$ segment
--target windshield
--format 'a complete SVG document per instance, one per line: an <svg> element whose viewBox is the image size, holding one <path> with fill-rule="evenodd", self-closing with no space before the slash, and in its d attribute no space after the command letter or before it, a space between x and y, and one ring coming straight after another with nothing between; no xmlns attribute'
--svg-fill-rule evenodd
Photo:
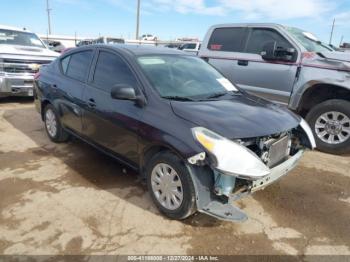
<svg viewBox="0 0 350 262"><path fill-rule="evenodd" d="M307 49L307 51L312 52L318 52L333 51L333 49L320 41L312 33L304 31L300 29L291 27L286 27L287 31L294 36L295 39Z"/></svg>
<svg viewBox="0 0 350 262"><path fill-rule="evenodd" d="M206 62L199 58L190 56L168 55L160 55L158 56L142 56L138 58L138 62L152 85L162 97L171 99L188 100L195 100L210 99L228 94L233 92L237 92L238 90L232 83Z"/></svg>
<svg viewBox="0 0 350 262"><path fill-rule="evenodd" d="M0 29L0 44L15 45L38 47L45 48L45 47L39 38L33 33L24 32L11 30Z"/></svg>

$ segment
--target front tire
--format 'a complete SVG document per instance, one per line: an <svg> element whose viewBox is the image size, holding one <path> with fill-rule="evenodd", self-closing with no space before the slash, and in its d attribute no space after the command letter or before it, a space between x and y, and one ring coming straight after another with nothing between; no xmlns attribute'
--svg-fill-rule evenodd
<svg viewBox="0 0 350 262"><path fill-rule="evenodd" d="M58 143L67 141L69 138L69 134L63 129L61 124L57 113L56 112L54 107L50 104L48 104L44 109L44 120L46 131L47 134L51 141Z"/></svg>
<svg viewBox="0 0 350 262"><path fill-rule="evenodd" d="M175 155L169 152L160 152L151 159L146 168L146 173L148 189L153 200L158 209L166 216L172 219L182 220L190 216L196 212L196 205L195 190L191 176L184 163Z"/></svg>
<svg viewBox="0 0 350 262"><path fill-rule="evenodd" d="M339 99L332 99L321 103L312 108L307 115L306 119L313 131L316 142L317 148L321 151L333 154L339 154L350 153L350 102Z"/></svg>

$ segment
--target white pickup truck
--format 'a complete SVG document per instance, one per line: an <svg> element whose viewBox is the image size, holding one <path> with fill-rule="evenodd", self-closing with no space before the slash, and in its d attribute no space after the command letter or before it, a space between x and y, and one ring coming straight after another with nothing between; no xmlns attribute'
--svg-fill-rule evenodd
<svg viewBox="0 0 350 262"><path fill-rule="evenodd" d="M0 97L15 96L33 96L33 78L35 73L37 73L41 65L44 65L49 63L56 58L59 54L48 49L47 47L37 35L26 30L17 28L0 25Z"/></svg>

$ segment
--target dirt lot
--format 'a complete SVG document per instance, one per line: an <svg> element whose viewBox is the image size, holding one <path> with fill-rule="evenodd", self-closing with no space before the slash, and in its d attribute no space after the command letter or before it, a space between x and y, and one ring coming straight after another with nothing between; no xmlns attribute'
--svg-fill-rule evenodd
<svg viewBox="0 0 350 262"><path fill-rule="evenodd" d="M246 223L233 223L218 221L202 214L196 215L182 222L168 220L160 215L153 205L144 186L138 180L136 174L128 170L125 174L121 165L78 140L73 140L66 144L54 144L47 138L41 121L30 100L8 99L0 101L0 254L198 254L345 254L350 255L350 156L339 157L315 152L307 153L302 162L289 176L263 191L238 203L248 213L249 219Z"/></svg>

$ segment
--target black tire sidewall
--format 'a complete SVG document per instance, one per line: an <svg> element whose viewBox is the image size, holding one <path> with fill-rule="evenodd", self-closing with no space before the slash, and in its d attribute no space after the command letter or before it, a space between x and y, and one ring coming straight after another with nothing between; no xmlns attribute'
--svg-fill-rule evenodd
<svg viewBox="0 0 350 262"><path fill-rule="evenodd" d="M309 112L306 117L306 120L309 124L315 137L317 148L321 151L334 154L342 154L350 152L350 139L348 139L344 142L339 144L329 144L321 140L317 135L315 131L315 123L319 116L327 112L334 111L340 112L344 114L350 118L350 102L345 100L337 99L331 99L333 100L328 100L317 105L313 108Z"/></svg>
<svg viewBox="0 0 350 262"><path fill-rule="evenodd" d="M192 179L190 174L185 165L176 155L166 151L165 152L161 152L154 156L149 162L146 167L146 176L148 189L152 199L155 204L161 213L172 219L184 219L188 217L193 214L196 210L196 204L195 191ZM174 210L167 209L161 205L155 196L153 192L151 181L151 175L154 168L158 163L163 163L168 165L172 167L177 173L181 181L183 190L183 200L180 207Z"/></svg>

